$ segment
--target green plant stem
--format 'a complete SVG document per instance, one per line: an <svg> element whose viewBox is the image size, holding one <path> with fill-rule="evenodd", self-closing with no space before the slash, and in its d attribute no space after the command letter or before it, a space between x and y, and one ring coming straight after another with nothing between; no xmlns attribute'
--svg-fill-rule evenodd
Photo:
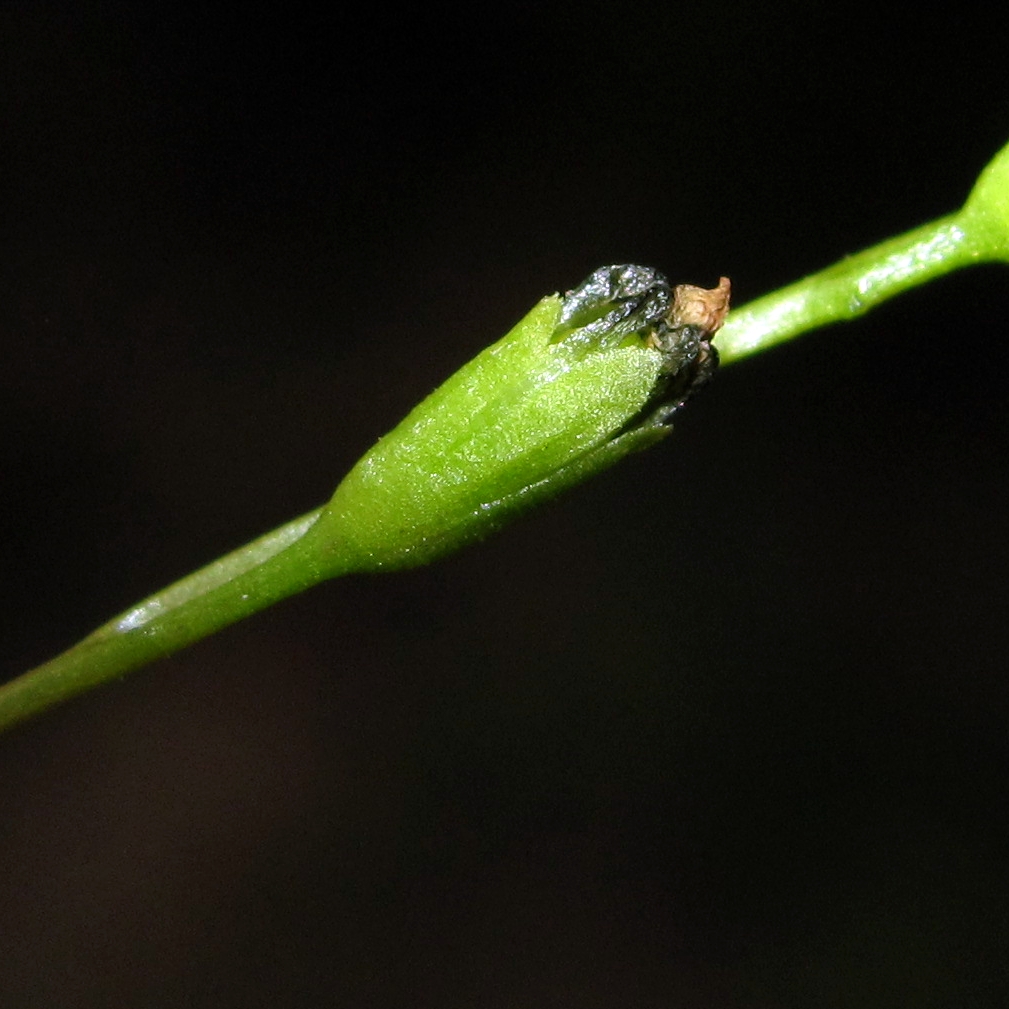
<svg viewBox="0 0 1009 1009"><path fill-rule="evenodd" d="M0 688L0 732L51 706L172 653L317 582L342 573L338 552L329 544L325 550L326 568L322 568L311 531L322 510L317 509L251 542L155 594L106 623L71 648Z"/></svg>
<svg viewBox="0 0 1009 1009"><path fill-rule="evenodd" d="M0 688L0 732L53 705L161 657L166 656L319 581L366 568L340 512L326 506L294 520L170 586L117 617L62 654ZM721 360L727 364L826 324L854 318L888 298L961 267L980 262L1009 261L1009 145L984 169L965 206L959 211L884 242L734 311L718 337Z"/></svg>
<svg viewBox="0 0 1009 1009"><path fill-rule="evenodd" d="M965 205L957 212L938 219L851 256L826 269L732 311L717 340L723 365L766 349L820 326L855 318L889 298L962 267L983 262L1009 262L1009 144L996 154L979 176Z"/></svg>
<svg viewBox="0 0 1009 1009"><path fill-rule="evenodd" d="M719 336L718 343L721 363L727 364L793 338L814 328L857 317L896 294L977 260L973 246L967 241L957 215L950 215L850 257L824 270L734 310Z"/></svg>
<svg viewBox="0 0 1009 1009"><path fill-rule="evenodd" d="M978 240L979 227L970 227L970 217L962 212L932 222L849 257L832 266L732 311L718 338L719 356L723 365L764 350L821 326L858 317L891 297L965 266L1007 259L1002 242Z"/></svg>

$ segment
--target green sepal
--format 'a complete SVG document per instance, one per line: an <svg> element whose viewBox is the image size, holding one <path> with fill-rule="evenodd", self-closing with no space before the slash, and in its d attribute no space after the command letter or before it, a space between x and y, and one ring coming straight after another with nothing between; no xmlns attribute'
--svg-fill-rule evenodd
<svg viewBox="0 0 1009 1009"><path fill-rule="evenodd" d="M543 299L504 337L461 368L373 447L344 479L320 518L318 542L324 542L327 524L339 529L343 547L356 553L359 569L372 570L416 566L490 533L519 511L614 463L626 453L661 439L670 429L648 408L661 378L663 356L633 332L616 343L600 339L586 352L584 334L560 327L563 298L554 294Z"/></svg>

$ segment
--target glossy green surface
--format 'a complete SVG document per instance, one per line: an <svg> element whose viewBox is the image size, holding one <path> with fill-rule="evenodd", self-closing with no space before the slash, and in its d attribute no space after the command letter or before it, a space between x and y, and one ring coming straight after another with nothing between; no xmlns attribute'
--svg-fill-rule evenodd
<svg viewBox="0 0 1009 1009"><path fill-rule="evenodd" d="M1009 144L983 169L963 209L848 257L826 269L732 311L717 341L723 365L763 350L820 326L855 318L889 298L962 267L984 262L1009 261Z"/></svg>
<svg viewBox="0 0 1009 1009"><path fill-rule="evenodd" d="M574 339L554 340L561 304L559 296L545 297L509 334L474 358L427 398L361 460L341 484L323 515L321 525L341 530L356 558L356 567L367 570L421 564L490 532L516 511L612 463L629 450L662 437L669 428L646 427L641 438L613 439L649 402L658 381L663 356L634 339L619 346L583 351Z"/></svg>

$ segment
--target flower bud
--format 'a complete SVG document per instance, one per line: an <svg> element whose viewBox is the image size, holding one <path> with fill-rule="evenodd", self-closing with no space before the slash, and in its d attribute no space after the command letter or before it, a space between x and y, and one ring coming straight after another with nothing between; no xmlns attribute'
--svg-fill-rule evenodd
<svg viewBox="0 0 1009 1009"><path fill-rule="evenodd" d="M685 286L672 290L660 272L640 266L609 266L596 271L573 292L545 297L507 335L474 358L421 403L359 461L338 488L317 524L324 541L327 524L357 559L357 570L387 569L419 565L485 535L519 511L610 465L627 453L654 443L668 434L670 417L713 370L718 358L709 341L728 309L728 280L711 292Z"/></svg>

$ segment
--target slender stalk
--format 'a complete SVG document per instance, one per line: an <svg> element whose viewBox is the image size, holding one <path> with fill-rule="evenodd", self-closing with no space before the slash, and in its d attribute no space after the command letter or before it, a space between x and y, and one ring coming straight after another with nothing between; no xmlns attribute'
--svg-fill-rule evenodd
<svg viewBox="0 0 1009 1009"><path fill-rule="evenodd" d="M733 312L718 336L718 352L723 365L766 349L817 327L858 317L884 301L956 269L982 262L1009 261L1009 144L987 164L963 209L848 257Z"/></svg>
<svg viewBox="0 0 1009 1009"><path fill-rule="evenodd" d="M977 250L962 226L959 213L934 221L847 258L828 268L732 311L718 341L721 363L727 364L793 338L814 328L857 317L894 295L979 260Z"/></svg>
<svg viewBox="0 0 1009 1009"><path fill-rule="evenodd" d="M310 533L320 514L321 508L290 522L244 546L153 595L100 627L67 651L0 687L0 732L49 707L174 652L319 581L341 573L341 561L331 543L326 548L327 567L320 566L318 548Z"/></svg>
<svg viewBox="0 0 1009 1009"><path fill-rule="evenodd" d="M983 170L963 209L938 219L844 259L826 269L732 311L717 340L723 365L766 349L820 326L855 318L889 298L962 267L984 262L1009 261L1009 144Z"/></svg>

